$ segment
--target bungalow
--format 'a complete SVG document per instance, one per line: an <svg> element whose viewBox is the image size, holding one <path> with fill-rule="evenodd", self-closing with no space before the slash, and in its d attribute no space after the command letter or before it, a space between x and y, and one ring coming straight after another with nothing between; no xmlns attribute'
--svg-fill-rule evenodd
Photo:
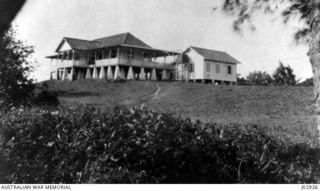
<svg viewBox="0 0 320 191"><path fill-rule="evenodd" d="M174 57L180 53L153 48L142 41L130 33L125 33L97 39L91 41L79 39L64 37L58 46L54 55L45 57L51 59L52 70L51 73L51 79L64 80L89 79L122 79L131 80L135 79L144 80L148 79L153 80L167 80L174 79L174 72L175 68L174 63L169 61L168 57Z"/></svg>
<svg viewBox="0 0 320 191"><path fill-rule="evenodd" d="M191 46L181 53L153 48L130 33L124 33L97 39L91 41L79 39L64 37L56 49L54 55L47 56L51 61L52 68L51 75L51 79L64 80L91 79L100 79L115 80L119 79L128 80L179 80L209 82L220 84L231 84L236 83L237 64L241 63L227 53Z"/></svg>
<svg viewBox="0 0 320 191"><path fill-rule="evenodd" d="M177 58L176 71L175 75L177 80L198 81L205 82L209 82L217 84L232 84L236 83L237 79L237 64L240 64L240 62L228 54L223 52L190 46Z"/></svg>

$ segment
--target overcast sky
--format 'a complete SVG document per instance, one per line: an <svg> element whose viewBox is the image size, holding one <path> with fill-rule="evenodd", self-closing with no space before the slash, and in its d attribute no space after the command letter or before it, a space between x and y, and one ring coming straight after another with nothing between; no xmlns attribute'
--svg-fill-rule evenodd
<svg viewBox="0 0 320 191"><path fill-rule="evenodd" d="M258 15L255 20L256 31L245 30L242 35L235 33L232 29L232 18L219 11L212 12L212 8L220 5L222 1L214 0L90 0L28 0L12 24L17 26L19 37L30 45L35 45L34 58L39 62L33 77L41 81L49 78L50 61L43 57L54 54L54 51L64 36L90 40L119 33L130 32L153 47L170 50L182 50L191 45L216 50L225 51L243 63L238 66L238 73L244 76L255 70L266 71L271 74L278 65L280 60L286 65L291 65L297 77L303 79L312 76L311 66L306 55L307 47L302 45L296 46L293 42L292 35L299 25L296 21L284 26L280 17Z"/></svg>

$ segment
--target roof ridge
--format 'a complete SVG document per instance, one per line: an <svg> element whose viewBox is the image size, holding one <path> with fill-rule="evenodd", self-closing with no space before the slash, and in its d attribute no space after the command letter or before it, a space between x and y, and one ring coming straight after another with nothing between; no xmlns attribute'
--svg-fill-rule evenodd
<svg viewBox="0 0 320 191"><path fill-rule="evenodd" d="M103 39L115 37L115 36L126 35L126 33L117 33L119 34L115 34L108 36L102 37L100 38L94 39L91 41L98 41ZM127 33L128 33L128 32L127 31Z"/></svg>
<svg viewBox="0 0 320 191"><path fill-rule="evenodd" d="M196 47L194 46L187 47L192 49L199 54L205 59L209 60L213 60L218 61L230 63L240 63L240 61L239 61L232 56L226 52L222 51L218 51L210 49Z"/></svg>
<svg viewBox="0 0 320 191"><path fill-rule="evenodd" d="M219 52L223 53L227 53L227 52L219 50L215 50L211 49L198 47L194 46L190 46L188 47L199 49L206 50Z"/></svg>
<svg viewBox="0 0 320 191"><path fill-rule="evenodd" d="M63 37L64 39L68 39L79 40L91 42L93 42L93 41L82 39L75 38L69 37Z"/></svg>
<svg viewBox="0 0 320 191"><path fill-rule="evenodd" d="M130 33L128 32L125 33L125 38L123 40L122 44L126 44L125 43Z"/></svg>

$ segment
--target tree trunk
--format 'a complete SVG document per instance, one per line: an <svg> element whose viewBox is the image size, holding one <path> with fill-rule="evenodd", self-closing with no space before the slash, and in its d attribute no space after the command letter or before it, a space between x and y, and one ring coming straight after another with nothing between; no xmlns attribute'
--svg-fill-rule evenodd
<svg viewBox="0 0 320 191"><path fill-rule="evenodd" d="M308 53L312 67L313 75L314 89L316 108L316 112L317 124L318 134L320 134L320 15L318 10L315 11L317 12L311 16L314 17L310 20L312 21L311 26L311 32L309 42L309 51ZM319 138L320 140L320 135Z"/></svg>

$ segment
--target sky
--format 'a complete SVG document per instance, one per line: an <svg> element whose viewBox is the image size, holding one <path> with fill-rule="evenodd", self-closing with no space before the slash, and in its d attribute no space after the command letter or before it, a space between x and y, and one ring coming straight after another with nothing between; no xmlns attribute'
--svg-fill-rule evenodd
<svg viewBox="0 0 320 191"><path fill-rule="evenodd" d="M286 65L290 65L299 79L304 79L312 76L311 64L306 54L308 49L306 45L296 45L293 40L293 34L301 24L295 19L284 26L281 17L275 15L267 16L260 14L256 16L254 22L256 30L252 31L245 28L241 34L234 32L232 28L233 17L227 15L219 10L212 12L212 8L221 6L222 0L89 0L28 0L12 23L16 28L19 37L29 45L33 45L35 52L33 57L37 62L35 70L31 77L41 81L49 79L51 70L50 61L44 56L52 55L63 37L70 37L90 40L120 33L129 32L155 48L170 50L183 50L190 46L194 46L227 52L241 62L237 69L241 76L245 76L254 71L266 71L271 75L278 65L280 60Z"/></svg>

